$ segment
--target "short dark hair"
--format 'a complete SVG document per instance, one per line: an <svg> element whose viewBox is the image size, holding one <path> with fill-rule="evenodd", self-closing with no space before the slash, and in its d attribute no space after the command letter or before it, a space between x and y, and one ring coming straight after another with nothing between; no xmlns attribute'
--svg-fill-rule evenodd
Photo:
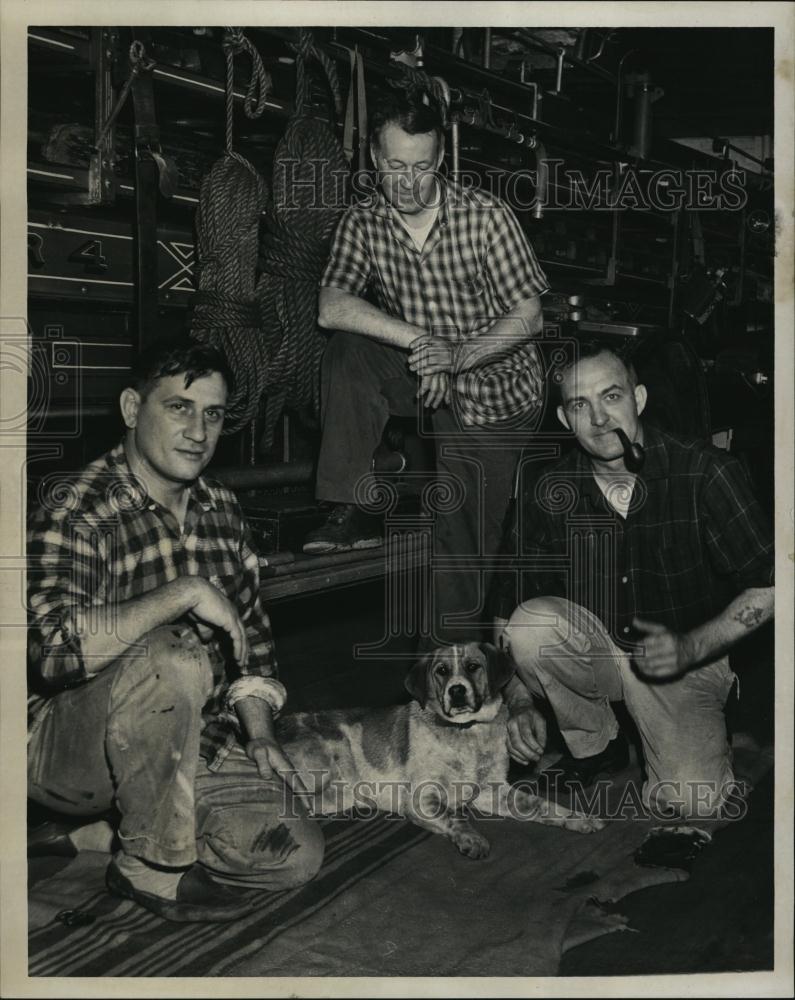
<svg viewBox="0 0 795 1000"><path fill-rule="evenodd" d="M629 376L630 384L633 389L638 385L638 379L637 372L627 349L623 349L615 344L593 338L569 342L563 348L563 358L554 365L551 374L551 382L556 387L557 403L563 403L561 388L565 374L581 361L599 356L603 354L608 354L616 358L625 368Z"/></svg>
<svg viewBox="0 0 795 1000"><path fill-rule="evenodd" d="M233 375L222 353L214 348L194 341L186 333L159 339L139 354L132 367L128 384L145 398L160 378L184 374L186 388L199 378L215 373L222 375L231 396L234 385Z"/></svg>
<svg viewBox="0 0 795 1000"><path fill-rule="evenodd" d="M442 113L437 100L430 95L426 95L429 103L423 103L423 91L413 90L394 90L380 96L370 114L370 144L379 146L381 130L388 124L395 124L409 134L414 135L435 132L441 143L444 133L444 123Z"/></svg>

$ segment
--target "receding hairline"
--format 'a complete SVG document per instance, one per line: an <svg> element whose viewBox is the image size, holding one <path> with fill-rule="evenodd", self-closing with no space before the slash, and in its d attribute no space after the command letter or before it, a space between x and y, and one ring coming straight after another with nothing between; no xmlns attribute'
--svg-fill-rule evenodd
<svg viewBox="0 0 795 1000"><path fill-rule="evenodd" d="M435 128L419 132L409 132L402 126L398 120L390 120L381 125L375 133L371 137L371 145L376 148L381 149L382 147L381 138L384 131L388 128L393 127L403 132L408 136L412 138L431 136L435 137L437 148L444 144L444 132Z"/></svg>
<svg viewBox="0 0 795 1000"><path fill-rule="evenodd" d="M179 389L175 386L173 391L176 393L180 391L187 391L196 384L217 375L221 379L228 397L230 392L229 383L224 373L218 370L210 370L196 374L188 371L164 374L153 377L146 382L147 392L151 392L154 388L158 387L167 380L172 379L182 380Z"/></svg>
<svg viewBox="0 0 795 1000"><path fill-rule="evenodd" d="M588 362L597 360L602 357L605 356L614 360L624 369L632 385L636 385L638 381L637 376L633 363L630 360L623 358L619 353L606 346L597 352L573 359L570 363L564 366L561 371L561 378L565 377L580 365Z"/></svg>
<svg viewBox="0 0 795 1000"><path fill-rule="evenodd" d="M633 363L625 359L608 347L605 347L597 353L590 354L584 357L575 359L561 370L558 385L558 393L561 405L565 406L567 402L581 397L575 394L564 399L564 381L571 376L580 365L588 362L597 360L603 356L614 359L625 372L628 386L632 391L640 384Z"/></svg>

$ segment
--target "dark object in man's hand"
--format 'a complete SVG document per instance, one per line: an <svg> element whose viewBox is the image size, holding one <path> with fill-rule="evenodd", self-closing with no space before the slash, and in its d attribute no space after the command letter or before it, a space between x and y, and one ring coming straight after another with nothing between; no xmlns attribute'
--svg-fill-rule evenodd
<svg viewBox="0 0 795 1000"><path fill-rule="evenodd" d="M654 827L634 855L635 863L641 866L648 867L678 868L690 871L692 863L699 854L711 841L711 836L703 830L687 826L676 826L672 827Z"/></svg>
<svg viewBox="0 0 795 1000"><path fill-rule="evenodd" d="M631 442L625 432L620 427L615 430L624 451L624 460L627 470L631 472L639 472L643 467L645 460L645 453L643 448L638 442Z"/></svg>

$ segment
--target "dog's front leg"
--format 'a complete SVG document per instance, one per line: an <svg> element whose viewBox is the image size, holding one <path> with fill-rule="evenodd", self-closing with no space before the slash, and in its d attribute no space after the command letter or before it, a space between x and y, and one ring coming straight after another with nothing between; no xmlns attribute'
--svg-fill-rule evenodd
<svg viewBox="0 0 795 1000"><path fill-rule="evenodd" d="M482 787L478 795L472 803L473 808L487 815L494 815L562 827L580 833L591 833L603 829L605 825L604 821L566 808L555 802L541 797L520 786L511 786L506 783L490 783Z"/></svg>
<svg viewBox="0 0 795 1000"><path fill-rule="evenodd" d="M473 859L483 859L488 855L490 848L488 840L474 829L462 810L454 811L450 809L443 789L435 784L429 784L416 790L409 805L405 809L405 815L419 826L446 837L453 843L462 854Z"/></svg>

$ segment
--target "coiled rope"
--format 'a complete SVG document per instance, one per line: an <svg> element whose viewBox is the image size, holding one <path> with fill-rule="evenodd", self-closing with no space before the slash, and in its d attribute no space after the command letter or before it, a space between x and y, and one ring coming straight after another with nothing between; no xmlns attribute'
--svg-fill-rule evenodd
<svg viewBox="0 0 795 1000"><path fill-rule="evenodd" d="M324 71L339 114L343 108L335 64L314 44L311 33L302 30L297 47L295 113L274 153L272 191L261 249L261 276L256 288L264 330L278 329L280 333L278 348L270 360L263 443L269 444L279 415L285 406L318 414L320 402L320 362L327 340L317 325L319 280L327 262L331 239L346 202L349 167L341 145L327 123L303 114L310 100L309 59L315 56Z"/></svg>
<svg viewBox="0 0 795 1000"><path fill-rule="evenodd" d="M235 388L228 404L225 432L238 430L252 418L252 398L255 413L261 387L257 372L250 361L262 338L255 289L260 220L268 204L268 188L266 182L244 157L232 151L215 163L202 182L196 219L199 278L190 331L195 339L211 344L224 352L235 377Z"/></svg>
<svg viewBox="0 0 795 1000"><path fill-rule="evenodd" d="M310 33L302 31L297 45L295 112L274 155L273 193L249 161L231 151L231 74L227 72L227 153L209 172L202 184L197 215L199 279L191 330L193 337L223 350L235 376L235 388L228 405L225 432L235 432L257 416L263 394L266 400L261 446L269 449L278 417L285 406L319 411L319 362L326 342L317 325L318 283L327 259L330 241L345 204L348 163L334 133L324 122L304 116L303 110L311 95L307 61L315 55L324 67L336 106L342 107L335 67L315 46ZM227 50L227 68L232 54L245 48L247 40L231 39ZM262 212L266 219L261 245L259 237ZM257 281L258 249L261 274Z"/></svg>
<svg viewBox="0 0 795 1000"><path fill-rule="evenodd" d="M342 117L342 95L335 63L326 53L323 49L315 45L312 33L304 29L299 29L299 42L290 46L297 53L296 66L296 85L295 114L301 115L305 106L309 103L311 97L309 80L307 72L310 58L314 57L319 62L323 69L334 101L335 111L338 118Z"/></svg>
<svg viewBox="0 0 795 1000"><path fill-rule="evenodd" d="M231 154L233 150L234 93L234 56L246 51L252 59L252 73L244 100L244 112L249 119L255 119L261 116L267 104L267 96L272 89L272 79L265 69L258 51L240 29L232 27L227 29L222 46L226 56L227 75L226 80L226 151Z"/></svg>
<svg viewBox="0 0 795 1000"><path fill-rule="evenodd" d="M439 77L433 77L421 70L403 63L397 63L393 65L399 66L403 74L402 79L390 78L388 82L390 86L412 92L416 96L425 94L434 99L438 105L442 118L444 127L446 127L450 98L449 88L443 79Z"/></svg>
<svg viewBox="0 0 795 1000"><path fill-rule="evenodd" d="M198 276L191 320L191 334L195 339L212 345L224 352L235 377L235 389L229 401L224 430L228 433L239 429L251 419L250 399L254 399L254 413L259 399L260 383L248 360L261 337L255 291L260 221L267 207L269 193L267 183L248 160L233 150L234 88L234 56L245 51L252 57L252 75L244 102L244 111L248 118L257 118L264 112L271 81L255 48L238 28L227 30L223 43L227 66L226 87L226 153L212 167L202 181L196 218Z"/></svg>

